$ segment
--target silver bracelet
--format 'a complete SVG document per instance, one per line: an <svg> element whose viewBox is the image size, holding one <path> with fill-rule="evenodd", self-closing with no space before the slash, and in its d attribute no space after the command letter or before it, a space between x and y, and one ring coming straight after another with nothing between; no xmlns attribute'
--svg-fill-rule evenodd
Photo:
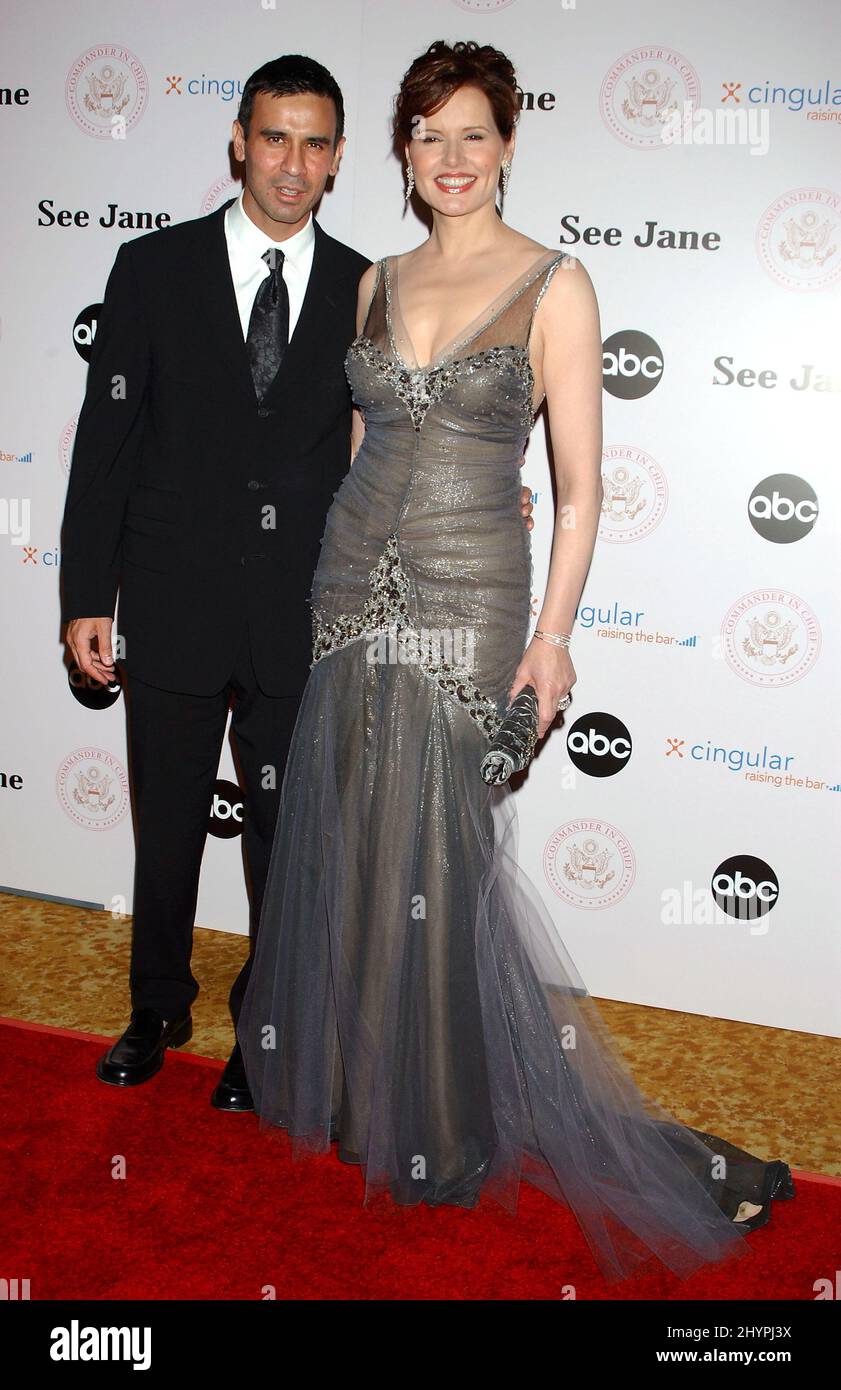
<svg viewBox="0 0 841 1390"><path fill-rule="evenodd" d="M539 629L535 629L534 636L551 644L568 648L571 640L571 634L566 634L552 633Z"/></svg>

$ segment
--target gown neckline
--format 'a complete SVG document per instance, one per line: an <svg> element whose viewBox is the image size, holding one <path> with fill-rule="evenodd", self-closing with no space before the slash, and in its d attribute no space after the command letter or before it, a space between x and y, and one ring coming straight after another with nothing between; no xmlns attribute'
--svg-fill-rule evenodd
<svg viewBox="0 0 841 1390"><path fill-rule="evenodd" d="M399 269L397 256L384 257L383 263L386 285L386 317L389 340L394 355L406 369L426 374L444 363L459 348L466 346L532 283L541 270L565 254L546 248L527 269L507 285L424 365L420 365L400 307L399 296ZM414 362L409 362L398 347L394 327L396 318ZM392 281L392 261L394 273Z"/></svg>

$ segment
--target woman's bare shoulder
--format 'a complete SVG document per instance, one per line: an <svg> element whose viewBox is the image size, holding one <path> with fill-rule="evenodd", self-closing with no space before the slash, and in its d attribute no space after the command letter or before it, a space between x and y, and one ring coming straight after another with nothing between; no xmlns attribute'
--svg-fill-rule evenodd
<svg viewBox="0 0 841 1390"><path fill-rule="evenodd" d="M600 320L599 307L594 285L586 267L577 257L566 254L555 266L541 296L535 320L536 335L539 340L547 335L551 337L558 330L600 334Z"/></svg>
<svg viewBox="0 0 841 1390"><path fill-rule="evenodd" d="M557 253L558 248L548 247L537 240L520 233L512 233L512 238L509 245L512 263L516 257L520 257L525 265L532 264L543 256L549 256Z"/></svg>
<svg viewBox="0 0 841 1390"><path fill-rule="evenodd" d="M360 278L358 285L358 294L360 302L372 293L380 272L380 261L374 261L366 269Z"/></svg>
<svg viewBox="0 0 841 1390"><path fill-rule="evenodd" d="M380 263L376 260L364 271L358 283L357 302L357 332L361 332L368 316L368 312L372 302L380 272Z"/></svg>

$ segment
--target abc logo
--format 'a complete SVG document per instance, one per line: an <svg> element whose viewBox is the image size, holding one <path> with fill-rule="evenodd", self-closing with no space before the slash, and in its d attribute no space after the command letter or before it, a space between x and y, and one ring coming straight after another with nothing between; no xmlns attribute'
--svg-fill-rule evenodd
<svg viewBox="0 0 841 1390"><path fill-rule="evenodd" d="M68 683L75 699L88 709L102 709L113 705L121 694L121 682L116 666L112 677L107 686L98 683L81 671L76 662L71 662L68 671Z"/></svg>
<svg viewBox="0 0 841 1390"><path fill-rule="evenodd" d="M603 383L605 390L617 398L627 400L638 399L648 395L660 381L664 368L663 355L656 341L647 334L633 330L626 330L610 336L603 345Z"/></svg>
<svg viewBox="0 0 841 1390"><path fill-rule="evenodd" d="M766 540L777 543L790 543L801 539L812 531L818 515L818 504L815 492L805 480L794 475L778 474L769 476L756 486L749 499L748 514L755 531Z"/></svg>
<svg viewBox="0 0 841 1390"><path fill-rule="evenodd" d="M207 832L218 838L231 839L240 834L242 830L243 812L243 796L238 784L219 778L215 783Z"/></svg>
<svg viewBox="0 0 841 1390"><path fill-rule="evenodd" d="M624 769L631 755L632 745L630 733L622 721L610 714L603 712L592 712L582 716L571 726L567 739L567 749L572 763L580 770L590 776L601 777L612 776Z"/></svg>
<svg viewBox="0 0 841 1390"><path fill-rule="evenodd" d="M103 307L101 303L96 303L88 306L80 312L74 324L73 331L73 343L78 353L86 363L90 361L99 316Z"/></svg>
<svg viewBox="0 0 841 1390"><path fill-rule="evenodd" d="M775 873L767 863L751 855L738 855L723 861L712 875L711 888L714 899L719 909L737 921L753 920L767 914L776 904L779 894L779 882Z"/></svg>

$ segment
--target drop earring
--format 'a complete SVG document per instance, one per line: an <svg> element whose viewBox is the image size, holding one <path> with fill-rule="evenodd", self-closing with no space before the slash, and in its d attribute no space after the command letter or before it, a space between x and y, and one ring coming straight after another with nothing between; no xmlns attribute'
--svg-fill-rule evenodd
<svg viewBox="0 0 841 1390"><path fill-rule="evenodd" d="M407 182L405 196L405 203L408 204L414 189L414 173L411 161L407 161Z"/></svg>
<svg viewBox="0 0 841 1390"><path fill-rule="evenodd" d="M504 199L507 193L510 177L511 169L511 161L507 158L502 161L502 198Z"/></svg>

